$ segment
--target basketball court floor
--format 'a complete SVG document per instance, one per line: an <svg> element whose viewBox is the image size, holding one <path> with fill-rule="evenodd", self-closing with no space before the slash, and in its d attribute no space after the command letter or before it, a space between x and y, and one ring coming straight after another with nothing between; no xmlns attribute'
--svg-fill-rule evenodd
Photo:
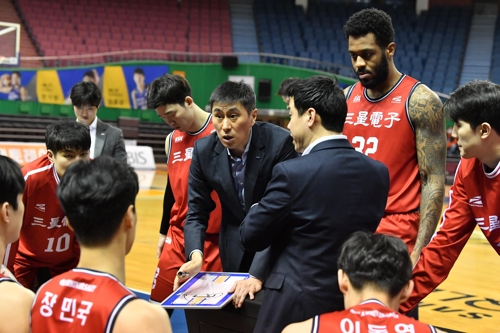
<svg viewBox="0 0 500 333"><path fill-rule="evenodd" d="M446 281L440 285L437 289L421 302L419 312L420 320L427 323L461 332L488 333L500 333L500 259L478 229L474 233L463 251ZM131 288L149 293L157 262L156 250L162 213L163 195L168 173L160 169L155 171L138 171L141 187L136 203L138 218L137 232L135 242L131 252L127 257L126 266L126 284ZM174 333L187 332L182 326L182 321L175 317Z"/></svg>

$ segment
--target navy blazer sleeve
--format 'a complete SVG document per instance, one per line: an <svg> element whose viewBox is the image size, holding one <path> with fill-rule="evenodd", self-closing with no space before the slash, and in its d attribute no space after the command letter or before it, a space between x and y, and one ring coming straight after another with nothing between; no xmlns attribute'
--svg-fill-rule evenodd
<svg viewBox="0 0 500 333"><path fill-rule="evenodd" d="M285 230L288 217L292 208L291 203L290 185L291 180L282 164L277 164L273 170L273 175L271 180L267 187L265 195L259 203L250 208L240 228L240 237L242 244L247 251L261 251L265 249Z"/></svg>
<svg viewBox="0 0 500 333"><path fill-rule="evenodd" d="M277 164L284 161L298 157L298 155L294 148L293 139L290 135L287 135L283 141L281 143L280 147L278 151L278 155L276 160L276 164Z"/></svg>
<svg viewBox="0 0 500 333"><path fill-rule="evenodd" d="M265 281L271 269L271 252L269 247L270 243L265 246L259 246L258 249L250 247L245 249L252 251L260 251L256 253L249 271L249 273L257 278L262 281ZM279 146L277 154L276 163L273 169L273 176L274 174L274 169L278 166L280 162L295 158L297 157L297 153L294 148L293 141L292 137L288 134L281 142ZM266 194L269 190L269 186L271 185L272 181L267 185ZM253 211L251 207L247 214ZM257 205L252 208L259 207ZM273 240L272 236L270 239ZM287 180L285 180L286 185Z"/></svg>
<svg viewBox="0 0 500 333"><path fill-rule="evenodd" d="M194 250L198 250L203 251L206 231L208 226L209 216L212 211L216 206L211 197L213 189L206 179L200 164L199 153L199 142L197 141L194 146L188 183L188 197L189 207L184 228L185 240L185 249L186 257L189 261L189 254Z"/></svg>

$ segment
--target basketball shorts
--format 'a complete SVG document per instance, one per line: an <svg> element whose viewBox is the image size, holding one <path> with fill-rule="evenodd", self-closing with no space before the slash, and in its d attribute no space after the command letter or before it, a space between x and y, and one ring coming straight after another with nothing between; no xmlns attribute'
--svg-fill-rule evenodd
<svg viewBox="0 0 500 333"><path fill-rule="evenodd" d="M173 288L174 280L179 269L186 261L184 245L183 231L175 226L170 226L164 246L155 273L151 289L150 300L154 302L161 302L173 292ZM222 265L220 260L218 243L219 235L210 234L206 234L204 249L204 261L201 271L213 271L218 272L222 271Z"/></svg>
<svg viewBox="0 0 500 333"><path fill-rule="evenodd" d="M408 247L410 254L414 247L417 237L420 220L420 212L419 211L415 212L398 214L389 214L383 217L375 233L385 234L389 235L396 236L402 239Z"/></svg>

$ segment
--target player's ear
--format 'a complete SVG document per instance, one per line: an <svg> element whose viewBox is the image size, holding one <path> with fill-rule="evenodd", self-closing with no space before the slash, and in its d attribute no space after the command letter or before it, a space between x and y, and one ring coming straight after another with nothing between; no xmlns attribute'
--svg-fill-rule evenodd
<svg viewBox="0 0 500 333"><path fill-rule="evenodd" d="M8 212L9 204L8 202L4 202L0 207L0 222L7 221L8 221Z"/></svg>
<svg viewBox="0 0 500 333"><path fill-rule="evenodd" d="M410 296L413 290L414 286L414 282L411 280L407 282L407 283L403 288L400 294L400 303L402 303L406 301Z"/></svg>
<svg viewBox="0 0 500 333"><path fill-rule="evenodd" d="M338 282L340 291L345 295L347 292L349 285L349 280L347 274L341 269L339 269L338 272Z"/></svg>
<svg viewBox="0 0 500 333"><path fill-rule="evenodd" d="M492 129L490 124L485 122L480 125L479 126L479 131L482 139L483 138L487 138L491 133L491 131Z"/></svg>
<svg viewBox="0 0 500 333"><path fill-rule="evenodd" d="M47 151L47 156L51 163L54 163L55 155L50 149L48 150Z"/></svg>
<svg viewBox="0 0 500 333"><path fill-rule="evenodd" d="M386 51L386 56L389 58L393 58L393 57L395 53L396 48L396 44L393 42L391 42L387 47L385 53Z"/></svg>
<svg viewBox="0 0 500 333"><path fill-rule="evenodd" d="M187 107L191 107L194 102L191 96L186 96L185 99L185 106Z"/></svg>
<svg viewBox="0 0 500 333"><path fill-rule="evenodd" d="M134 227L135 221L135 214L136 214L134 205L129 205L129 206L123 218L122 224L123 222L125 229L131 229Z"/></svg>

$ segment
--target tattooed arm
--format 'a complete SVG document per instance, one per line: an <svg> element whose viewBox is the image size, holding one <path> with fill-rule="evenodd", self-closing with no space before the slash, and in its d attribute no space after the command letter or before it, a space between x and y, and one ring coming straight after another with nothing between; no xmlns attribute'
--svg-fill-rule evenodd
<svg viewBox="0 0 500 333"><path fill-rule="evenodd" d="M421 180L420 223L416 242L411 257L414 264L417 260L423 248L427 245L435 231L440 218L443 205L445 180L446 139L445 118L442 108L442 103L438 96L425 85L420 84L415 90L410 99L409 106L409 114L415 129L416 146L418 163Z"/></svg>

